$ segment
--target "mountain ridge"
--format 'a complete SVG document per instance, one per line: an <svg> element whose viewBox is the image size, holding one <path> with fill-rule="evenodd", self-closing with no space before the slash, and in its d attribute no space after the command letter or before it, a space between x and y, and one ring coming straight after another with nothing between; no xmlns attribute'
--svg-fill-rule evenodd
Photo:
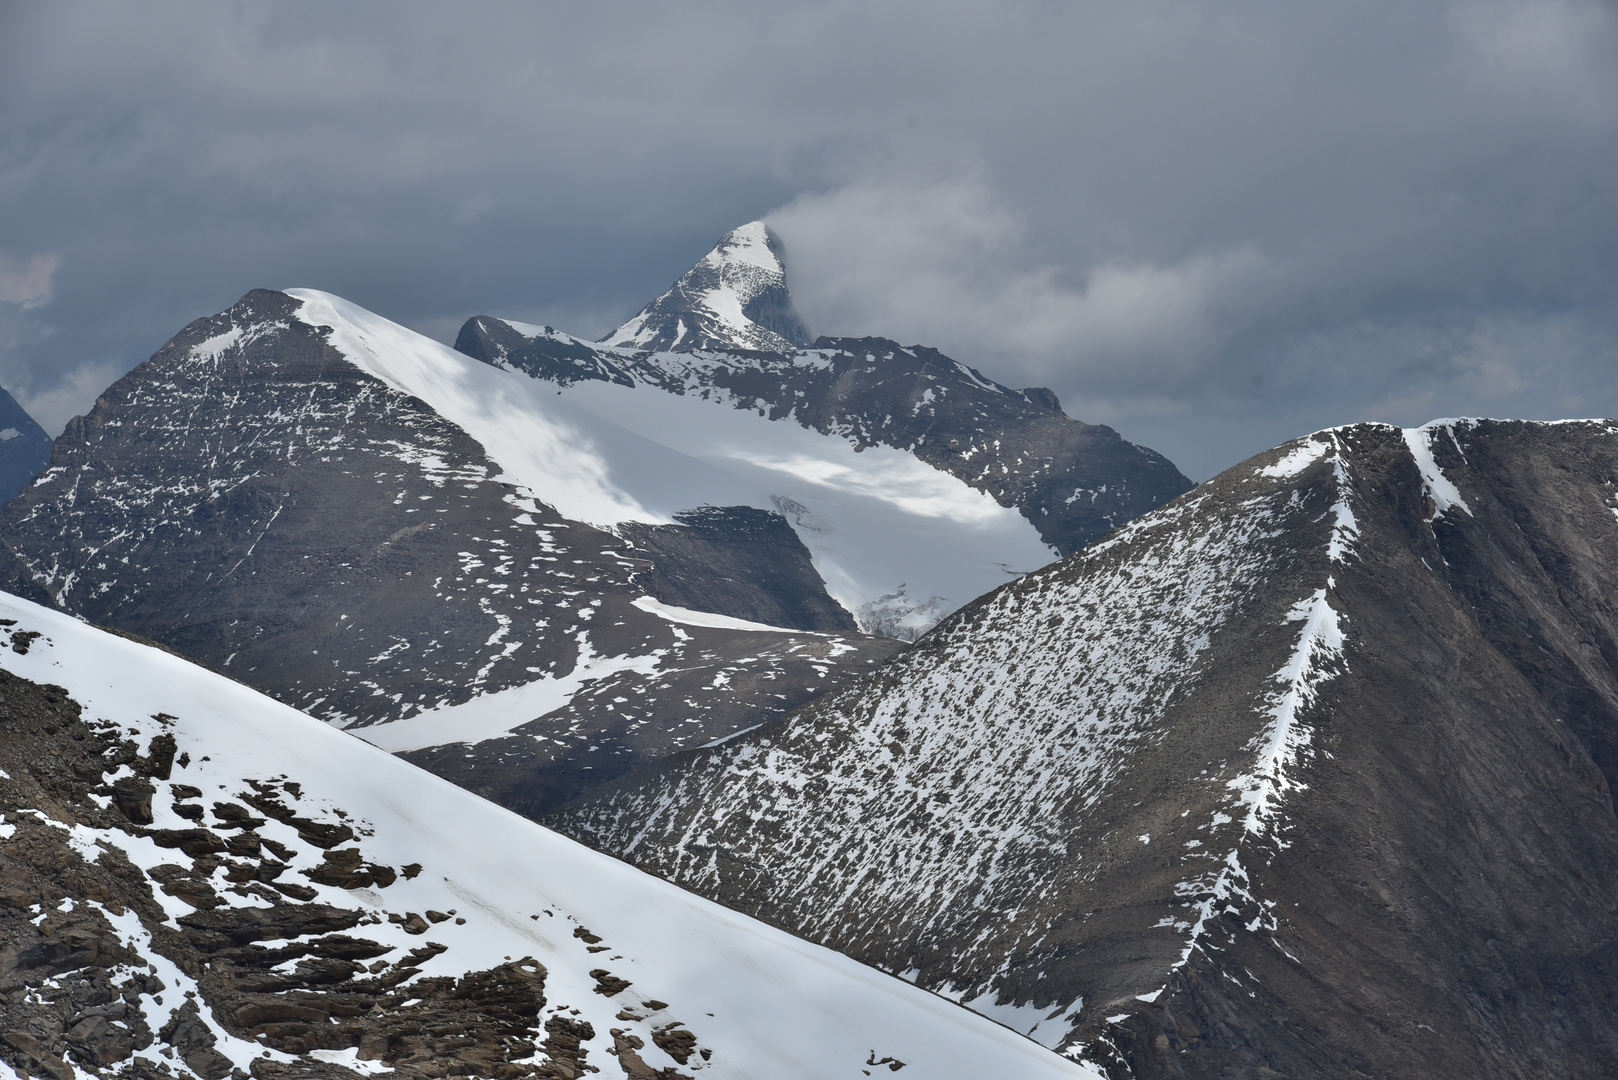
<svg viewBox="0 0 1618 1080"><path fill-rule="evenodd" d="M329 306L313 324L302 318L311 300L266 291L251 293L226 313L196 321L70 424L45 475L3 510L9 588L98 622L149 637L334 723L354 727L525 812L552 805L643 755L722 737L899 647L827 626L825 632L743 629L635 606L657 583L655 551L559 513L527 485L548 484L583 508L625 506L633 497L602 485L575 422L671 469L670 455L562 406L540 414L513 408L532 384L415 337L374 357L365 342L386 343L392 323L347 320ZM738 557L710 563L740 615L761 614L784 585L806 621L840 616L808 566L807 551L787 549L798 563L774 559L770 579ZM488 377L487 385L429 378L442 361ZM510 450L511 441L539 436L549 416L551 443ZM630 510L653 522L671 521L636 501ZM434 397L478 436L427 403Z"/></svg>
<svg viewBox="0 0 1618 1080"><path fill-rule="evenodd" d="M1254 458L1071 557L979 598L885 667L752 732L634 773L549 818L565 832L713 898L957 999L1117 1078L1324 1075L1380 1077L1598 1076L1614 1053L1618 836L1611 791L1618 774L1618 580L1618 424L1475 421L1409 430L1367 424L1315 434Z"/></svg>
<svg viewBox="0 0 1618 1080"><path fill-rule="evenodd" d="M679 311L653 312L657 305L686 294L679 285L636 317L657 331L615 332L595 343L546 327L476 315L461 326L454 348L492 365L525 372L591 402L606 393L594 384L655 389L674 396L699 398L846 441L858 451L884 445L904 452L1021 513L1051 549L1064 556L1193 486L1163 455L1125 441L1111 428L1071 419L1048 388L1011 389L928 346L905 346L881 337L783 338L745 320L739 302L725 305L738 321L727 334L688 334ZM769 267L746 263L788 305L784 266L762 222L732 232L680 280L710 281L717 266L733 265L731 237L757 234L746 249Z"/></svg>

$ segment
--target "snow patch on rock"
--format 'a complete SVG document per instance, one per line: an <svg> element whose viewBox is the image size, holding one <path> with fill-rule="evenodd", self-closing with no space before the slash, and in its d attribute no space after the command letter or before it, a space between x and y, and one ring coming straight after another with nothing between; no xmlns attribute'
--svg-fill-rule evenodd
<svg viewBox="0 0 1618 1080"><path fill-rule="evenodd" d="M1426 519L1430 522L1442 516L1453 506L1472 516L1472 511L1453 482L1448 479L1436 462L1432 446L1433 440L1441 431L1448 435L1459 453L1459 444L1454 432L1455 425L1469 422L1458 419L1434 420L1420 427L1401 429L1404 440L1422 476L1424 494L1433 501L1433 513Z"/></svg>

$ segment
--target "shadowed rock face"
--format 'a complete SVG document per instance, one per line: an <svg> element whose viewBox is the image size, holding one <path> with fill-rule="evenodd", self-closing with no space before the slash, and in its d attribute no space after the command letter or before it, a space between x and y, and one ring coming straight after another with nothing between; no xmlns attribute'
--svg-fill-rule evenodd
<svg viewBox="0 0 1618 1080"><path fill-rule="evenodd" d="M749 507L705 507L677 514L678 526L656 526L626 521L619 529L652 559L656 569L650 588L658 600L680 607L715 612L774 626L852 633L857 630L851 613L830 599L801 540L780 514Z"/></svg>
<svg viewBox="0 0 1618 1080"><path fill-rule="evenodd" d="M686 886L944 993L1119 1077L1600 1077L1618 1057L1618 606L1618 424L1477 421L1407 430L1369 424L1317 434L1251 460L1070 558L1009 585L959 612L889 666L721 747L671 758L553 816L556 827Z"/></svg>
<svg viewBox="0 0 1618 1080"><path fill-rule="evenodd" d="M0 504L10 499L30 483L50 461L52 439L4 388L0 388Z"/></svg>
<svg viewBox="0 0 1618 1080"><path fill-rule="evenodd" d="M800 614L816 628L846 629L785 522L758 548L677 525L654 530L647 546L562 517L525 490L497 479L503 471L465 431L346 360L321 329L294 318L300 301L281 293L255 291L227 312L195 322L101 396L92 412L71 422L44 477L3 509L6 586L105 625L146 636L328 721L366 729L546 678L566 679L594 660L639 659L604 666L563 719L545 704L519 732L444 732L400 745L452 765L456 779L528 809L547 807L650 757L720 738L792 706L901 646L849 633L834 637L676 626L632 603L666 581L671 594L702 591L702 545L721 546L729 560L715 575L714 600L743 618ZM663 549L673 552L667 573L658 562Z"/></svg>

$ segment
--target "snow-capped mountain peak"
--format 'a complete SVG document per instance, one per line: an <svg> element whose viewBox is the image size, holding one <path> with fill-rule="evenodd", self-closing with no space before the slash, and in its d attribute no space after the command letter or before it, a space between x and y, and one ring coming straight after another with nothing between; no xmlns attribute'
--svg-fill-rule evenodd
<svg viewBox="0 0 1618 1080"><path fill-rule="evenodd" d="M780 239L761 221L753 221L727 233L702 259L635 317L600 340L612 346L688 352L705 349L786 352L810 343L810 335L794 310L787 288Z"/></svg>

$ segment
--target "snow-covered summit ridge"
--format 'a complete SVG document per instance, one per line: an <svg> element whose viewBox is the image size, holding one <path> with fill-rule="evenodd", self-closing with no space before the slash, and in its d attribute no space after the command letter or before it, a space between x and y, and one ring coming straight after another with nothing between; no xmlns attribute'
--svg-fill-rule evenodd
<svg viewBox="0 0 1618 1080"><path fill-rule="evenodd" d="M688 352L706 349L788 352L811 343L810 335L794 310L787 288L781 241L762 221L754 221L730 231L668 290L621 327L599 340L616 347Z"/></svg>

